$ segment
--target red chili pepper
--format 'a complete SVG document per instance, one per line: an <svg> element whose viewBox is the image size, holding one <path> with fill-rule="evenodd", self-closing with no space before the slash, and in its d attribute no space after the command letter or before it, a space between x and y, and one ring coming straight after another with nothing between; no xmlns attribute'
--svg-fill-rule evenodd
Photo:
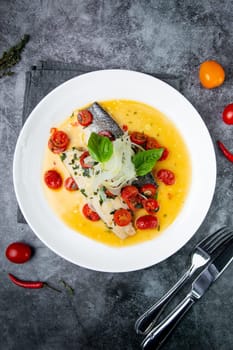
<svg viewBox="0 0 233 350"><path fill-rule="evenodd" d="M60 292L60 291L50 286L45 282L39 281L29 281L21 280L16 277L13 275L9 273L8 275L12 282L18 286L23 287L21 288L38 289L45 287L48 287L52 289L58 291L56 292Z"/></svg>
<svg viewBox="0 0 233 350"><path fill-rule="evenodd" d="M224 155L229 161L233 163L233 153L232 153L226 148L222 142L218 140L217 143L218 146Z"/></svg>

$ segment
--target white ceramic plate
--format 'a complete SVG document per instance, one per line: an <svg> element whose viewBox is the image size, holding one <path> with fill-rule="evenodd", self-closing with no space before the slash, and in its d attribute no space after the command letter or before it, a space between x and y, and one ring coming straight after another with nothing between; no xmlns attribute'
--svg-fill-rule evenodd
<svg viewBox="0 0 233 350"><path fill-rule="evenodd" d="M167 84L151 76L137 72L122 70L103 70L85 74L70 80L59 86L45 97L32 112L26 122L19 136L15 151L13 169L14 186L18 202L27 222L38 237L51 249L56 253L72 263L94 270L110 272L121 272L137 270L153 265L167 258L180 249L193 235L199 227L204 219L211 203L214 192L216 179L216 161L213 145L207 129L202 119L192 105L178 92ZM96 242L70 229L53 213L44 196L41 181L41 173L42 161L50 127L63 121L73 110L91 102L119 98L137 100L156 107L175 123L183 136L190 154L192 166L192 184L185 205L174 223L157 238L151 241L125 248L112 248Z"/></svg>

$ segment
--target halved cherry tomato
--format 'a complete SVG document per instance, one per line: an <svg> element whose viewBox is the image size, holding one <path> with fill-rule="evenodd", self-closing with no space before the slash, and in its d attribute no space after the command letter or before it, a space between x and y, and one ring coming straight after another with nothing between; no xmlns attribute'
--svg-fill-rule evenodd
<svg viewBox="0 0 233 350"><path fill-rule="evenodd" d="M164 184L169 185L173 185L175 182L175 174L171 171L167 169L160 169L157 174L158 179L162 181Z"/></svg>
<svg viewBox="0 0 233 350"><path fill-rule="evenodd" d="M62 178L60 174L55 170L49 170L45 172L44 176L44 180L47 186L52 189L57 189L61 187L62 185Z"/></svg>
<svg viewBox="0 0 233 350"><path fill-rule="evenodd" d="M232 125L233 123L233 103L228 105L224 108L222 115L222 118L225 123L229 125Z"/></svg>
<svg viewBox="0 0 233 350"><path fill-rule="evenodd" d="M86 163L85 164L85 159L90 156L89 152L87 151L85 151L80 157L80 163L83 169L84 168L90 168L94 165Z"/></svg>
<svg viewBox="0 0 233 350"><path fill-rule="evenodd" d="M139 194L139 191L137 187L132 185L128 185L124 187L121 192L121 196L122 198L131 210L134 211L138 209L138 208L142 208L142 198Z"/></svg>
<svg viewBox="0 0 233 350"><path fill-rule="evenodd" d="M225 78L225 72L222 66L216 61L212 60L209 60L202 63L201 63L199 71L199 78L201 83L204 88L211 89L220 86L224 82Z"/></svg>
<svg viewBox="0 0 233 350"><path fill-rule="evenodd" d="M116 225L121 226L125 226L129 224L132 220L132 216L129 210L121 208L115 211L114 214L113 218Z"/></svg>
<svg viewBox="0 0 233 350"><path fill-rule="evenodd" d="M59 153L64 152L67 148L69 144L70 140L68 136L65 132L61 130L57 130L56 128L52 128L51 131L51 135L48 142L48 146L50 150L54 153Z"/></svg>
<svg viewBox="0 0 233 350"><path fill-rule="evenodd" d="M142 202L143 199L142 196L141 197L139 193L138 195L132 196L131 196L126 200L125 201L130 210L134 211L138 209L143 207Z"/></svg>
<svg viewBox="0 0 233 350"><path fill-rule="evenodd" d="M157 186L153 184L149 183L144 185L140 188L140 194L141 192L144 196L149 197L154 197L156 193L157 189Z"/></svg>
<svg viewBox="0 0 233 350"><path fill-rule="evenodd" d="M78 117L78 121L81 126L87 126L91 124L93 120L93 116L91 112L88 110L81 110L80 112L79 110Z"/></svg>
<svg viewBox="0 0 233 350"><path fill-rule="evenodd" d="M101 130L98 134L102 136L104 136L108 138L109 138L110 141L114 141L115 140L115 136L113 135L111 131L107 130Z"/></svg>
<svg viewBox="0 0 233 350"><path fill-rule="evenodd" d="M121 196L124 201L128 200L129 197L138 195L139 191L137 187L132 185L128 185L124 187L123 187L121 191Z"/></svg>
<svg viewBox="0 0 233 350"><path fill-rule="evenodd" d="M69 191L75 191L79 189L78 186L73 178L74 177L68 177L67 179L66 177L64 184L65 188Z"/></svg>
<svg viewBox="0 0 233 350"><path fill-rule="evenodd" d="M140 132L133 132L130 136L131 141L136 144L139 145L143 145L145 144L147 140L147 136L144 133Z"/></svg>
<svg viewBox="0 0 233 350"><path fill-rule="evenodd" d="M158 220L156 216L150 215L146 215L139 217L136 221L136 226L137 228L142 230L145 229L153 229L157 227L158 225Z"/></svg>
<svg viewBox="0 0 233 350"><path fill-rule="evenodd" d="M145 145L146 150L152 149L159 148L161 147L157 140L156 139L152 137L148 137L146 143L146 147Z"/></svg>
<svg viewBox="0 0 233 350"><path fill-rule="evenodd" d="M169 153L168 149L165 147L163 147L164 149L162 154L159 160L160 161L164 160L168 157Z"/></svg>
<svg viewBox="0 0 233 350"><path fill-rule="evenodd" d="M5 252L5 254L8 260L14 263L20 264L23 263L27 262L30 258L32 253L31 247L28 245L24 243L20 242L13 242L15 243L11 243L7 248Z"/></svg>
<svg viewBox="0 0 233 350"><path fill-rule="evenodd" d="M85 204L83 207L82 211L85 217L90 220L93 221L98 221L100 218L97 212L93 211L88 204Z"/></svg>
<svg viewBox="0 0 233 350"><path fill-rule="evenodd" d="M158 201L152 198L148 198L150 199L143 200L142 203L144 208L147 212L148 214L152 214L158 211L159 209L159 205Z"/></svg>

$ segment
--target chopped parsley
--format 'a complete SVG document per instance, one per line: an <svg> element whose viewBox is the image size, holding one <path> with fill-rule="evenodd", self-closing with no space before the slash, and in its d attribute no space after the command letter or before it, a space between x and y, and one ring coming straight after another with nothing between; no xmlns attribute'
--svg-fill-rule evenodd
<svg viewBox="0 0 233 350"><path fill-rule="evenodd" d="M65 160L67 156L66 153L62 153L60 154L60 158L63 162Z"/></svg>
<svg viewBox="0 0 233 350"><path fill-rule="evenodd" d="M84 168L83 171L83 176L86 177L90 177L90 169L88 168Z"/></svg>
<svg viewBox="0 0 233 350"><path fill-rule="evenodd" d="M88 197L85 191L85 189L80 189L80 192L86 197Z"/></svg>

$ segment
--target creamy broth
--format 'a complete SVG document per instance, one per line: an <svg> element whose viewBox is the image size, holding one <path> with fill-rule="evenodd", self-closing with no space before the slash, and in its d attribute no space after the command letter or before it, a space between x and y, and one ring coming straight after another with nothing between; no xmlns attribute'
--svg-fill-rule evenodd
<svg viewBox="0 0 233 350"><path fill-rule="evenodd" d="M159 185L158 198L160 208L156 215L159 221L159 226L157 229L137 230L136 234L123 240L119 238L107 228L102 221L94 222L90 221L83 216L82 211L82 207L86 203L85 198L79 191L70 192L63 187L58 190L51 190L43 183L44 191L47 199L54 212L70 227L79 233L104 244L121 247L140 243L149 240L162 233L175 219L183 207L188 192L191 179L191 166L188 151L181 135L175 126L164 114L148 105L139 102L128 100L112 100L100 102L101 106L109 113L120 126L127 125L129 132L136 131L144 132L149 136L155 137L161 145L166 147L169 151L169 156L165 160L157 162L153 171L156 181ZM66 132L69 136L71 141L69 147L75 146L78 147L83 147L83 139L82 126L76 125L78 110L76 110L60 125L50 127L56 127ZM63 180L70 176L59 157L46 148L42 172L42 176L49 169L56 169L62 176ZM162 168L169 169L175 173L176 181L174 185L166 185L156 179L156 172ZM134 221L138 217L146 214L145 209L139 209L134 216Z"/></svg>

